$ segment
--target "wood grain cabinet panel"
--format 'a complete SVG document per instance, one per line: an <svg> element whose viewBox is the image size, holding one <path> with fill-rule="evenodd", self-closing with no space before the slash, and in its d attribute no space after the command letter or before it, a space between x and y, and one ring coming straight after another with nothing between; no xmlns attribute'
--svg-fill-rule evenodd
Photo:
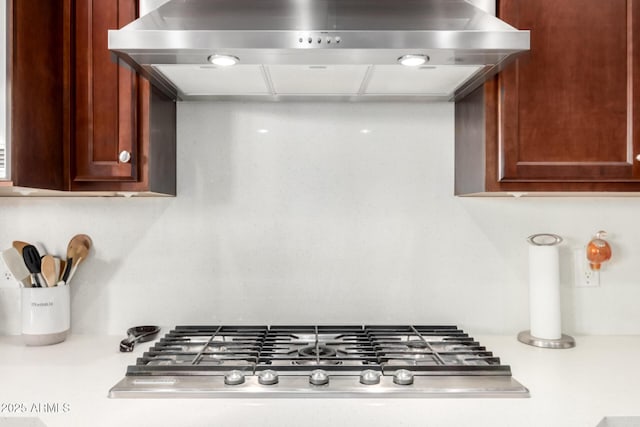
<svg viewBox="0 0 640 427"><path fill-rule="evenodd" d="M64 189L65 183L63 171L65 162L64 129L65 88L63 77L65 66L62 53L64 13L61 5L54 2L35 0L10 0L7 4L9 30L8 35L8 54L10 107L10 121L12 152L11 178L16 186L58 190Z"/></svg>
<svg viewBox="0 0 640 427"><path fill-rule="evenodd" d="M151 87L147 80L136 75L133 71L114 62L107 46L107 30L122 27L136 18L139 10L137 0L9 0L12 89L11 93L12 179L17 186L70 191L95 192L139 192L176 195L176 104ZM125 150L132 158L127 162L120 161L119 156Z"/></svg>
<svg viewBox="0 0 640 427"><path fill-rule="evenodd" d="M135 19L136 14L135 0L78 0L75 4L75 114L75 168L74 181L111 181L115 180L136 181L138 169L136 164L138 160L137 151L137 79L135 73L113 61L107 46L107 30L119 28ZM129 162L119 162L119 154L123 151L134 154Z"/></svg>
<svg viewBox="0 0 640 427"><path fill-rule="evenodd" d="M500 18L518 28L531 30L531 51L506 68L501 74L471 96L456 105L456 168L456 190L458 194L499 191L640 191L640 161L636 158L640 153L640 0L611 0L604 2L597 0L500 0L497 7Z"/></svg>

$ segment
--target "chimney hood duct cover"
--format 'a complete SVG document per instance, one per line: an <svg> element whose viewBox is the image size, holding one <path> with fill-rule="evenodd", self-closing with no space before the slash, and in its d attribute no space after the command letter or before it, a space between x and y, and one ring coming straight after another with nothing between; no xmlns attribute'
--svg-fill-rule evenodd
<svg viewBox="0 0 640 427"><path fill-rule="evenodd" d="M528 50L530 45L530 31L520 31L463 0L172 0L119 30L108 30L109 49L166 94L176 100L209 100L232 99L255 100L340 100L363 101L400 100L453 101L461 99L500 70L517 55ZM211 61L223 64L236 64L230 66L214 65ZM403 65L399 62L414 63L413 67Z"/></svg>

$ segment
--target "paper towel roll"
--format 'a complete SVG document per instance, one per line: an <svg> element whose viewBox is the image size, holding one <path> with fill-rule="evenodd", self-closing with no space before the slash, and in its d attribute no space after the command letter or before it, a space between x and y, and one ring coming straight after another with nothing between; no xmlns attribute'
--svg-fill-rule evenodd
<svg viewBox="0 0 640 427"><path fill-rule="evenodd" d="M557 244L561 239L555 243L538 245L534 243L529 247L529 277L530 317L530 332L533 337L556 340L561 338L561 320L559 266L559 253Z"/></svg>

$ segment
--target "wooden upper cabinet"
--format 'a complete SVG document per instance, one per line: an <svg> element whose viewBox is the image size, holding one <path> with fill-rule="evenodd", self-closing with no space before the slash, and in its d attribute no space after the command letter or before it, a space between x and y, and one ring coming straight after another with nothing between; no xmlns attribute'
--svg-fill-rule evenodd
<svg viewBox="0 0 640 427"><path fill-rule="evenodd" d="M634 35L633 8L640 8L640 2L633 0L564 0L560 2L552 0L510 0L500 2L500 17L516 27L531 29L531 51L528 57L520 60L515 67L505 70L499 81L500 107L499 111L502 135L504 166L499 180L522 179L597 180L640 179L640 171L633 156L639 154L640 142L633 134L634 95L640 94L640 88L633 88L633 59L640 54L640 45L635 48L633 41ZM640 33L640 20L635 31Z"/></svg>
<svg viewBox="0 0 640 427"><path fill-rule="evenodd" d="M75 168L74 181L136 181L138 177L137 157L137 78L132 70L120 66L112 60L107 44L107 30L122 27L136 18L136 0L82 0L75 3L75 110L76 114L74 139L75 145ZM119 161L120 153L129 153L130 160L126 162Z"/></svg>
<svg viewBox="0 0 640 427"><path fill-rule="evenodd" d="M65 189L64 169L65 159L64 134L65 88L63 78L65 63L62 55L64 14L61 5L53 1L27 0L10 0L7 4L9 30L8 35L8 54L7 58L10 82L10 110L11 148L11 178L16 186L58 190Z"/></svg>
<svg viewBox="0 0 640 427"><path fill-rule="evenodd" d="M12 89L11 93L12 179L16 186L69 191L98 192L140 192L176 195L176 105L131 70L114 62L107 46L107 30L120 28L135 19L138 13L138 0L9 0ZM130 153L130 161L120 161L122 152Z"/></svg>
<svg viewBox="0 0 640 427"><path fill-rule="evenodd" d="M562 0L499 0L498 17L518 28L531 30L531 50L506 68L498 77L456 107L456 118L477 129L475 133L457 123L456 148L457 166L468 166L467 170L456 170L458 194L483 191L640 191L640 135L640 0ZM471 157L472 152L479 153L472 138L482 145L483 166Z"/></svg>
<svg viewBox="0 0 640 427"><path fill-rule="evenodd" d="M151 87L147 80L136 75L131 69L116 62L107 48L107 30L120 28L138 17L138 0L75 0L74 5L74 28L72 34L75 56L73 69L75 86L71 169L71 189L84 191L101 190L155 192L165 194L176 194L176 178L175 157L176 107L174 102Z"/></svg>

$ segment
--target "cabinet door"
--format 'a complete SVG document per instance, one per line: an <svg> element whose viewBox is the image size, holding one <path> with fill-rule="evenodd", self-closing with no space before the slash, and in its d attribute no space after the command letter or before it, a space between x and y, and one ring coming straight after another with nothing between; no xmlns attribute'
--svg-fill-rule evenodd
<svg viewBox="0 0 640 427"><path fill-rule="evenodd" d="M503 71L499 78L497 90L498 114L496 134L498 140L497 179L501 183L534 181L561 182L632 182L640 180L640 163L636 158L640 153L640 0L535 0L500 0L499 17L516 27L531 30L531 52Z"/></svg>
<svg viewBox="0 0 640 427"><path fill-rule="evenodd" d="M64 170L66 133L63 125L66 109L63 76L68 70L68 62L63 47L65 42L63 30L68 9L58 2L33 0L11 0L7 2L8 22L8 44L9 50L7 58L10 72L10 108L12 180L16 186L60 190L64 190L66 186ZM5 31L3 25L0 30Z"/></svg>
<svg viewBox="0 0 640 427"><path fill-rule="evenodd" d="M138 78L132 70L118 65L112 58L107 46L107 30L119 28L135 19L137 12L137 0L77 0L75 4L75 87L75 129L71 155L76 167L72 169L72 178L73 182L92 181L137 181L139 167L137 129L137 90ZM122 152L130 153L131 158L127 163L119 159Z"/></svg>

